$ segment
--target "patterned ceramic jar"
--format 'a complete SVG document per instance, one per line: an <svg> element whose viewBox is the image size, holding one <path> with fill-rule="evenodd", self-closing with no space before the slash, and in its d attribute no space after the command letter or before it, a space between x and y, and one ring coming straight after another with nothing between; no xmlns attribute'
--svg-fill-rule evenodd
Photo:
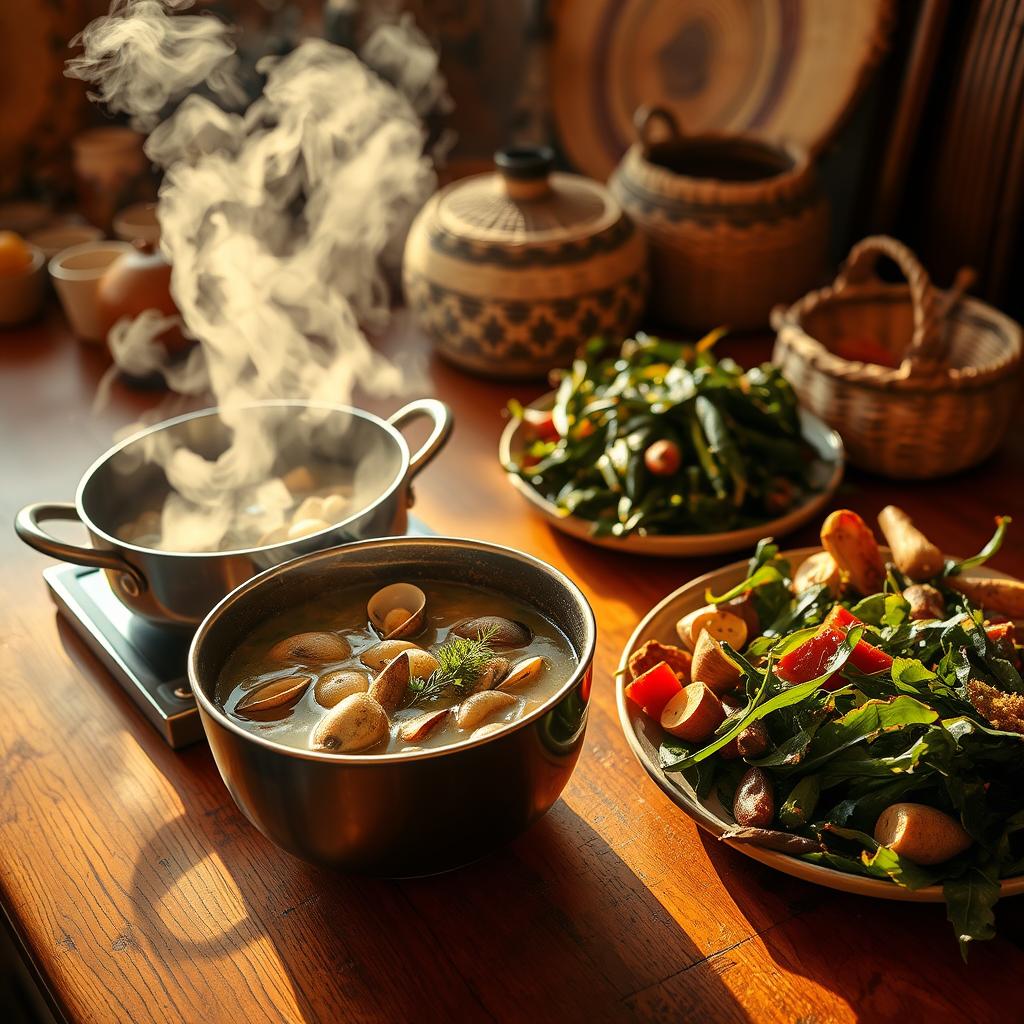
<svg viewBox="0 0 1024 1024"><path fill-rule="evenodd" d="M647 283L645 241L605 187L587 178L550 171L554 155L546 148L503 150L496 155L497 173L478 175L449 185L430 199L413 224L406 244L403 274L407 302L444 357L473 372L496 377L530 377L569 363L578 347L597 334L619 339L633 330L643 309Z"/></svg>

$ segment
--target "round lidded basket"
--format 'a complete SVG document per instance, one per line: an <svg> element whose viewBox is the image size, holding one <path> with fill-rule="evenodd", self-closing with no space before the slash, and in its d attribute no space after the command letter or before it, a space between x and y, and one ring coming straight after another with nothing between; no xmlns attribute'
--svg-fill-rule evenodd
<svg viewBox="0 0 1024 1024"><path fill-rule="evenodd" d="M809 155L797 147L743 134L685 134L669 109L641 107L635 114L637 142L626 152L608 185L644 234L649 245L652 282L651 309L657 319L680 329L702 331L724 324L738 330L765 327L774 304L792 301L822 280L826 264L830 213Z"/></svg>
<svg viewBox="0 0 1024 1024"><path fill-rule="evenodd" d="M633 330L643 310L647 286L646 253L643 238L605 187L579 175L552 172L554 153L545 147L500 150L495 159L498 172L478 175L452 183L434 195L418 214L410 230L404 254L403 279L407 302L442 356L464 368L490 377L535 377L571 362L578 348L595 335L621 339Z"/></svg>
<svg viewBox="0 0 1024 1024"><path fill-rule="evenodd" d="M787 309L776 308L772 319L778 335L772 356L794 388L802 404L841 433L852 464L890 477L920 480L955 473L983 460L998 446L1008 426L1014 405L1019 399L1022 338L1020 324L979 300L961 297L967 274L947 293L934 288L925 270L907 246L887 236L872 236L854 246L834 284L805 296ZM880 346L899 366L845 359L836 352L849 344ZM873 273L878 257L885 255L896 261L907 280L907 285L885 284Z"/></svg>

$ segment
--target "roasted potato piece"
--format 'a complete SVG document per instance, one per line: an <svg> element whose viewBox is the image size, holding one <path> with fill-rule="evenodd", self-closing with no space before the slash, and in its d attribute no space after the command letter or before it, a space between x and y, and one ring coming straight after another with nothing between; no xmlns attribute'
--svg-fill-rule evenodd
<svg viewBox="0 0 1024 1024"><path fill-rule="evenodd" d="M684 644L693 650L701 633L706 630L716 639L728 642L735 649L740 651L746 642L748 633L746 623L742 617L713 605L707 605L690 613L679 620L676 627L677 633Z"/></svg>
<svg viewBox="0 0 1024 1024"><path fill-rule="evenodd" d="M940 864L971 847L973 841L960 822L944 812L927 805L911 803L897 803L885 809L877 820L874 830L874 839L900 856L920 865Z"/></svg>
<svg viewBox="0 0 1024 1024"><path fill-rule="evenodd" d="M908 515L897 506L888 505L878 514L878 523L892 552L893 560L900 571L911 580L920 581L932 579L942 571L944 564L943 554L913 523Z"/></svg>
<svg viewBox="0 0 1024 1024"><path fill-rule="evenodd" d="M692 657L689 652L673 645L665 645L655 640L651 640L635 651L628 661L628 667L631 677L635 679L649 670L660 662L665 662L672 670L683 684L690 682Z"/></svg>
<svg viewBox="0 0 1024 1024"><path fill-rule="evenodd" d="M709 632L705 631L699 635L692 659L691 674L694 681L702 682L717 694L726 693L736 688L742 678L739 666L724 652L720 641L716 640Z"/></svg>
<svg viewBox="0 0 1024 1024"><path fill-rule="evenodd" d="M725 713L721 702L715 693L702 682L695 682L686 686L665 705L660 717L660 725L669 733L690 742L702 742L710 737L725 718Z"/></svg>
<svg viewBox="0 0 1024 1024"><path fill-rule="evenodd" d="M853 587L862 595L870 595L881 591L885 577L885 569L877 541L863 519L855 512L845 509L835 511L827 517L821 531L821 539L823 546L832 556L841 571L850 581Z"/></svg>
<svg viewBox="0 0 1024 1024"><path fill-rule="evenodd" d="M915 584L904 589L902 596L910 603L909 617L914 620L942 619L945 615L945 602L940 590L928 584Z"/></svg>
<svg viewBox="0 0 1024 1024"><path fill-rule="evenodd" d="M974 604L988 611L995 612L1012 619L1024 619L1024 582L1015 580L981 577L969 577L954 575L946 578L945 582L951 588L963 594Z"/></svg>

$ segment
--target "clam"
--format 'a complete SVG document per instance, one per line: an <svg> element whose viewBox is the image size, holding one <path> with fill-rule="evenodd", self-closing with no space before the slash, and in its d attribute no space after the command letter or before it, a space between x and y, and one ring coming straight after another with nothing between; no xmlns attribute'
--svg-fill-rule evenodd
<svg viewBox="0 0 1024 1024"><path fill-rule="evenodd" d="M473 692L478 692L495 688L506 676L510 668L510 662L505 658L497 656L487 662L473 687Z"/></svg>
<svg viewBox="0 0 1024 1024"><path fill-rule="evenodd" d="M368 692L388 713L392 712L404 701L412 675L409 651L404 651L389 663L385 667L370 683Z"/></svg>
<svg viewBox="0 0 1024 1024"><path fill-rule="evenodd" d="M532 630L524 623L498 616L480 616L461 620L451 627L450 632L458 636L473 639L486 635L491 646L497 648L513 648L526 646L532 639Z"/></svg>
<svg viewBox="0 0 1024 1024"><path fill-rule="evenodd" d="M506 728L509 723L503 722L491 722L483 725L473 731L470 736L470 740L475 740L480 739Z"/></svg>
<svg viewBox="0 0 1024 1024"><path fill-rule="evenodd" d="M545 661L541 656L526 658L514 665L505 677L498 685L498 689L503 690L512 689L532 681L545 669Z"/></svg>
<svg viewBox="0 0 1024 1024"><path fill-rule="evenodd" d="M292 540L299 539L320 532L329 528L330 524L319 518L308 518L300 520L296 519L287 531L287 539Z"/></svg>
<svg viewBox="0 0 1024 1024"><path fill-rule="evenodd" d="M389 720L382 706L371 696L365 693L354 693L345 698L316 724L310 735L310 744L313 749L339 753L363 750L380 742L389 735Z"/></svg>
<svg viewBox="0 0 1024 1024"><path fill-rule="evenodd" d="M324 674L317 681L314 688L314 697L318 704L325 708L333 708L346 697L354 693L367 691L369 684L369 678L365 673L355 670L336 670Z"/></svg>
<svg viewBox="0 0 1024 1024"><path fill-rule="evenodd" d="M331 523L336 523L349 514L350 502L348 498L339 493L332 493L323 497L321 517Z"/></svg>
<svg viewBox="0 0 1024 1024"><path fill-rule="evenodd" d="M418 716L403 723L399 730L402 739L408 742L417 742L425 738L439 726L449 715L451 708L445 708L440 710L426 713Z"/></svg>
<svg viewBox="0 0 1024 1024"><path fill-rule="evenodd" d="M275 643L268 652L268 658L279 661L292 661L306 663L326 663L343 660L351 655L351 648L347 640L335 633L317 631L293 635Z"/></svg>
<svg viewBox="0 0 1024 1024"><path fill-rule="evenodd" d="M379 634L386 640L409 638L423 631L426 619L426 596L420 588L408 583L396 583L383 588L375 593L368 602L367 609L370 621Z"/></svg>
<svg viewBox="0 0 1024 1024"><path fill-rule="evenodd" d="M456 723L461 730L472 730L494 715L506 713L517 704L516 698L509 694L498 690L485 690L472 695L460 704L456 712Z"/></svg>
<svg viewBox="0 0 1024 1024"><path fill-rule="evenodd" d="M420 650L413 642L398 640L385 640L361 652L360 657L361 662L372 670L378 672L405 650Z"/></svg>
<svg viewBox="0 0 1024 1024"><path fill-rule="evenodd" d="M235 706L234 713L249 718L257 715L262 716L271 711L287 709L297 702L307 690L311 682L311 677L307 675L298 675L274 680L247 691Z"/></svg>
<svg viewBox="0 0 1024 1024"><path fill-rule="evenodd" d="M432 653L417 648L407 651L406 656L409 660L411 675L419 679L426 679L441 667L438 660Z"/></svg>

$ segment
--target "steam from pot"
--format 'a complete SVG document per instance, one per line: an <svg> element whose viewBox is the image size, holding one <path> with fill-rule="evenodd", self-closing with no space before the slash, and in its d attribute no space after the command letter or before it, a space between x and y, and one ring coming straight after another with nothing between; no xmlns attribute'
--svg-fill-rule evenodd
<svg viewBox="0 0 1024 1024"><path fill-rule="evenodd" d="M155 441L148 456L160 461L180 499L171 504L205 546L225 521L224 505L252 499L252 489L267 483L275 460L272 430L239 412L240 406L274 397L345 403L357 382L377 396L401 393L417 383L417 367L390 363L371 346L363 330L384 327L389 315L388 271L397 265L412 217L437 185L419 115L447 96L434 51L408 18L376 24L362 48L362 56L319 39L306 39L285 57L265 57L256 67L266 78L262 94L242 113L223 109L197 87L236 107L242 95L229 27L210 15L181 15L193 0L115 0L108 15L91 23L79 37L84 53L68 62L67 73L92 83L95 97L150 132L145 153L165 174L158 201L162 249L173 268L171 289L187 333L200 343L183 362L173 363L155 339L167 322L150 314L116 324L108 340L117 365L138 376L158 369L174 391L192 396L210 390L234 434L231 448L213 462L183 449L168 451ZM163 534L183 535L180 523L166 523ZM185 96L171 115L161 120L162 112Z"/></svg>

